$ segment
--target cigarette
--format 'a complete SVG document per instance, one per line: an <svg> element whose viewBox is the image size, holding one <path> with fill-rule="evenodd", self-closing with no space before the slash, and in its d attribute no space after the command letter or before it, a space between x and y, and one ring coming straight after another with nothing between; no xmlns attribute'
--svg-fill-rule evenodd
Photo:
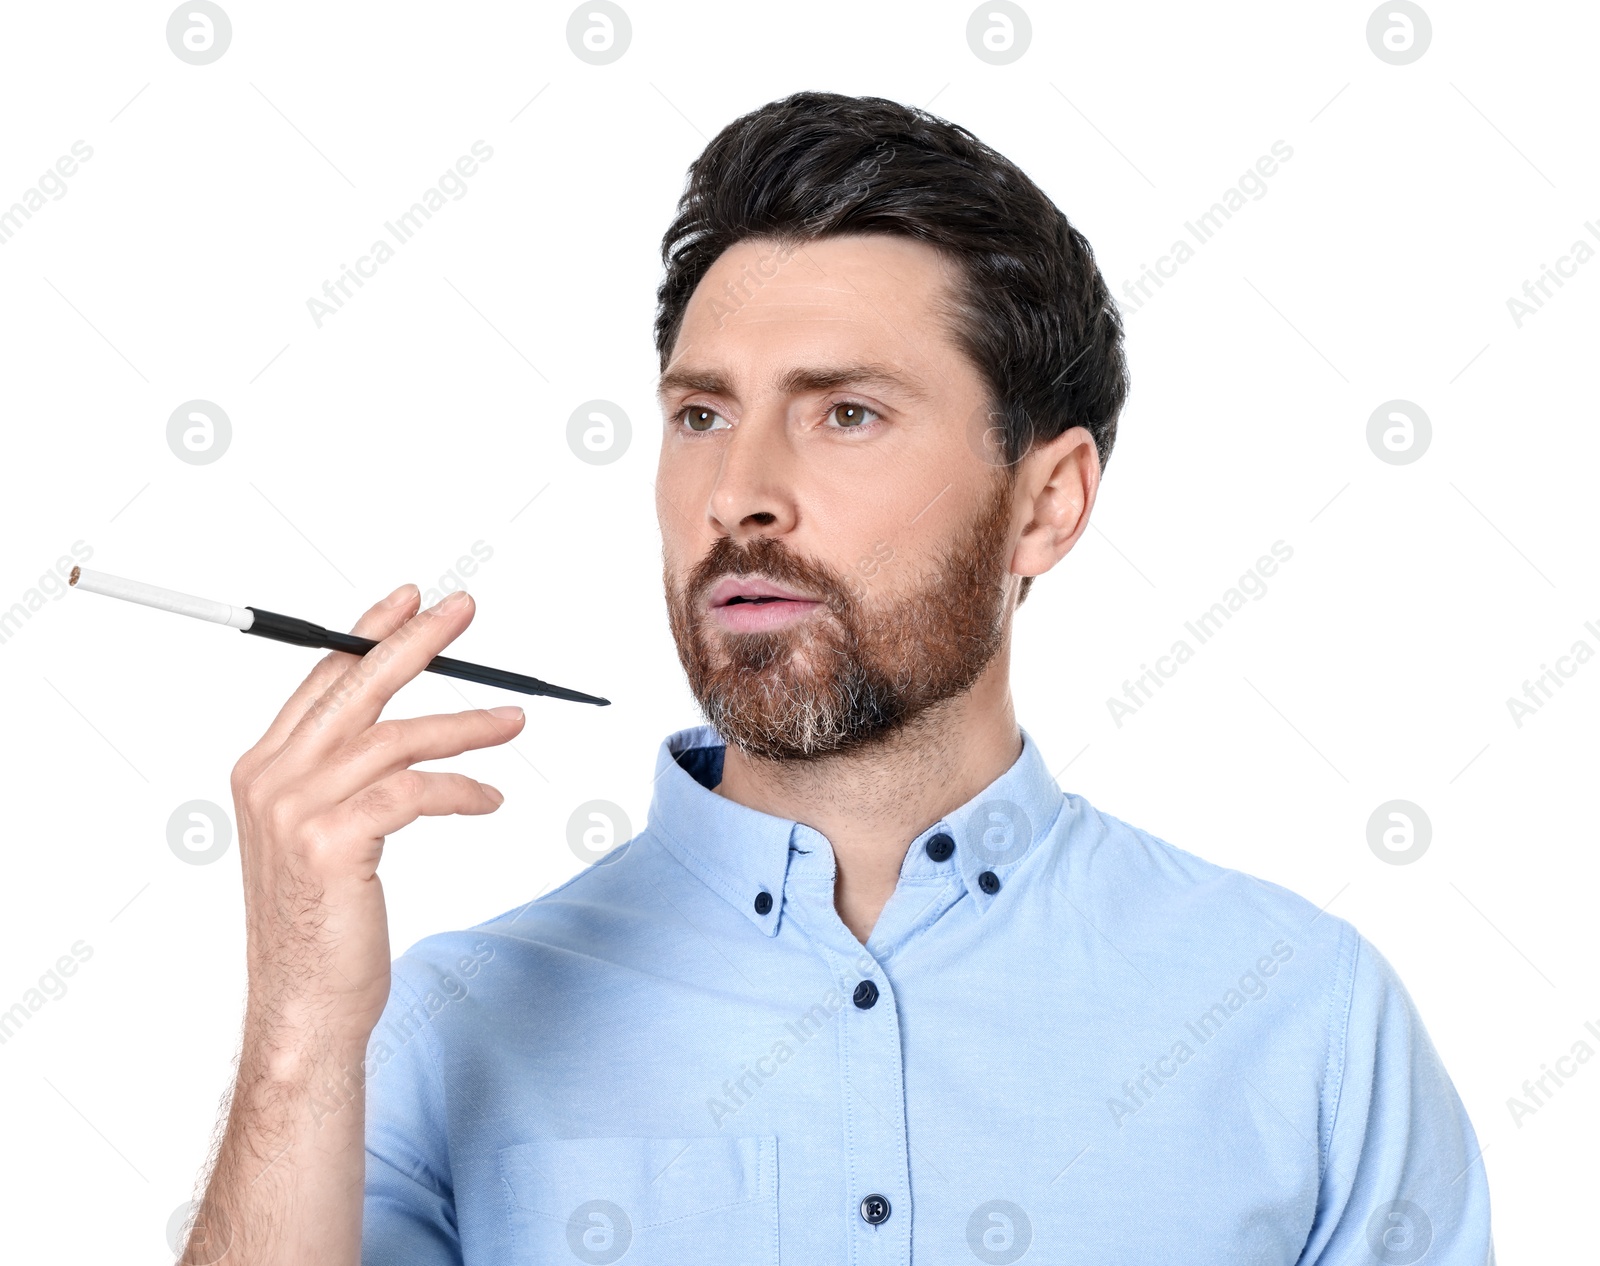
<svg viewBox="0 0 1600 1266"><path fill-rule="evenodd" d="M363 655L377 647L378 642L350 634L334 632L314 623L251 606L240 607L74 566L68 580L74 588L234 628L246 633L300 646ZM426 671L518 692L607 707L609 700L551 684L529 676L441 656L434 658L424 667Z"/></svg>

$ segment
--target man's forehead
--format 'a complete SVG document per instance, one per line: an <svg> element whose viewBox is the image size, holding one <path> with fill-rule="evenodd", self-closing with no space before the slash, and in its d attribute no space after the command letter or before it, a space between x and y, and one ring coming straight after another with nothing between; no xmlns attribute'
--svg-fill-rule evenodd
<svg viewBox="0 0 1600 1266"><path fill-rule="evenodd" d="M686 305L683 320L685 337L706 338L742 327L816 323L820 326L853 326L867 332L882 333L941 314L956 295L959 275L936 247L892 234L857 234L786 244L755 238L738 241L716 258L697 284ZM759 338L763 330L748 331Z"/></svg>
<svg viewBox="0 0 1600 1266"><path fill-rule="evenodd" d="M739 241L718 257L697 286L685 313L678 347L657 388L661 400L695 391L733 398L765 389L790 395L846 388L881 392L914 404L931 400L948 375L951 355L959 350L950 330L951 277L943 253L928 244L893 234L838 235L791 245L755 238Z"/></svg>

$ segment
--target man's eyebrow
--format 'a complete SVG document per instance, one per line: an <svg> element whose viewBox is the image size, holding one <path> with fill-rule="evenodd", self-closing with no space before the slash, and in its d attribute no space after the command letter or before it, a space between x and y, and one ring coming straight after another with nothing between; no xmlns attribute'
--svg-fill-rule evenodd
<svg viewBox="0 0 1600 1266"><path fill-rule="evenodd" d="M845 387L886 387L914 401L922 402L929 398L929 392L919 381L880 363L859 363L833 366L798 367L783 373L777 385L786 395L813 393ZM734 394L728 381L718 370L689 368L668 369L660 378L657 396L663 399L676 392L699 392L730 397Z"/></svg>

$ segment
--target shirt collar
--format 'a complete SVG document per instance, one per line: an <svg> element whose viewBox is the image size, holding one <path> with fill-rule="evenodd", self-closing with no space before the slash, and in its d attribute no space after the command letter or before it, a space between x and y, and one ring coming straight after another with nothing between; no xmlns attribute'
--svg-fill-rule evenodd
<svg viewBox="0 0 1600 1266"><path fill-rule="evenodd" d="M833 857L824 837L812 827L741 805L709 789L720 782L725 743L713 726L703 725L676 732L661 742L648 821L669 852L767 935L776 935L782 914L789 869L832 875ZM902 880L925 882L943 877L958 877L980 914L1005 895L1007 882L1051 830L1062 806L1062 794L1033 739L1021 729L1022 751L1014 763L995 781L963 805L926 827L911 841L900 872ZM943 833L956 847L944 862L928 851L929 842ZM762 892L771 895L771 905L763 912Z"/></svg>

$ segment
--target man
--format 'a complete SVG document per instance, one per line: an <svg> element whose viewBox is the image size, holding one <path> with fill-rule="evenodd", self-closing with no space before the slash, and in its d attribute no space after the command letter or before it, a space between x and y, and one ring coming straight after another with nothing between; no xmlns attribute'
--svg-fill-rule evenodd
<svg viewBox="0 0 1600 1266"><path fill-rule="evenodd" d="M472 619L462 594L419 616L415 587L398 590L356 626L382 645L362 660L333 655L314 671L234 774L250 920L250 997L236 1095L189 1260L345 1263L997 1263L1471 1263L1491 1257L1487 1187L1472 1128L1400 982L1353 927L1279 888L1208 864L1064 794L1013 712L1007 677L1012 619L1032 583L1083 535L1126 391L1120 324L1086 242L1027 176L958 127L884 100L804 92L736 120L698 158L666 241L657 332L664 423L657 484L669 623L692 690L710 722L663 742L647 829L557 890L464 932L428 937L391 965L376 866L385 835L423 814L492 812L502 797L473 779L409 766L508 740L523 724L519 708L380 722L382 705Z"/></svg>

